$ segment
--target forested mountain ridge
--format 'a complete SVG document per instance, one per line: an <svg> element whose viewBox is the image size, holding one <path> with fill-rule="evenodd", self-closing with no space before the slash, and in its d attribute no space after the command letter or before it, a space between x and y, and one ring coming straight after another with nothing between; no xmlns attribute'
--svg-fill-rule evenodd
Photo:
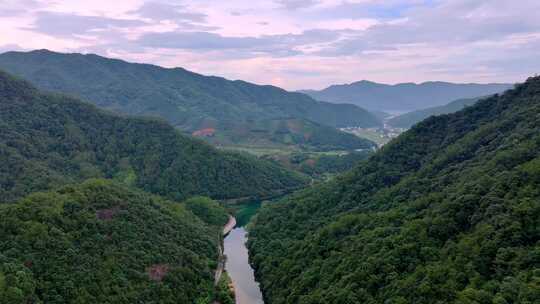
<svg viewBox="0 0 540 304"><path fill-rule="evenodd" d="M90 178L113 178L126 184L135 186L148 192L161 195L176 200L181 200L194 195L204 195L219 199L252 196L265 196L282 190L300 187L306 182L305 178L271 163L251 156L219 151L204 142L182 135L167 123L151 119L121 117L95 108L94 106L66 96L41 93L26 82L0 72L0 177L0 201L5 202L13 201L31 192L45 190Z"/></svg>
<svg viewBox="0 0 540 304"><path fill-rule="evenodd" d="M292 196L279 203L263 207L251 227L249 245L252 262L268 303L412 303L421 304L444 303L512 303L531 304L540 302L540 132L540 77L535 77L500 96L489 97L457 113L428 118L397 138L351 172L319 188L308 189Z"/></svg>
<svg viewBox="0 0 540 304"><path fill-rule="evenodd" d="M366 81L360 81L355 83L340 85L334 85L320 91L309 90L301 91L309 95L318 100L341 103L351 103L372 111L413 111L446 104L454 100L468 98L490 95L502 92L513 87L511 84L457 84L445 82L427 82L419 84L411 83L404 83L393 85L389 85Z"/></svg>
<svg viewBox="0 0 540 304"><path fill-rule="evenodd" d="M411 112L396 116L388 120L387 123L393 127L398 128L409 128L415 124L431 116L438 115L447 114L451 113L456 112L466 107L474 104L482 98L469 98L467 99L462 99L456 100L450 103L443 106L429 108Z"/></svg>
<svg viewBox="0 0 540 304"><path fill-rule="evenodd" d="M225 211L220 212L220 222L205 223L191 212L185 204L175 203L104 180L89 180L79 185L67 186L55 191L32 194L16 203L0 205L0 299L0 303L11 304L41 303L54 304L78 303L82 304L107 303L202 303L210 304L214 293L214 273L218 258L219 233L227 219Z"/></svg>
<svg viewBox="0 0 540 304"><path fill-rule="evenodd" d="M225 137L224 142L241 141L241 137L235 136L238 128L249 133L253 121L295 118L337 128L351 126L371 127L381 125L380 121L369 112L354 105L346 104L335 104L317 101L304 94L289 92L273 86L261 86L242 81L231 81L223 78L204 76L179 68L169 69L147 64L138 64L91 55L54 53L46 50L26 52L9 52L0 55L0 68L28 80L41 89L75 95L95 104L100 107L126 114L162 117L171 124L189 133L212 128L217 134L215 140ZM345 136L337 130L335 136ZM231 130L231 123L236 127Z"/></svg>

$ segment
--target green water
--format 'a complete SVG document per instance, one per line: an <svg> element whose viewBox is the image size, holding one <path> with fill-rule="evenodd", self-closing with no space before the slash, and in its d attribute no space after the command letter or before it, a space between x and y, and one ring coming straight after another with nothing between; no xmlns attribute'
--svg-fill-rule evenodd
<svg viewBox="0 0 540 304"><path fill-rule="evenodd" d="M237 221L237 225L238 227L242 227L246 225L256 213L257 213L261 206L261 202L251 202L249 203L242 204L231 206L231 209L235 210L234 211L235 217Z"/></svg>

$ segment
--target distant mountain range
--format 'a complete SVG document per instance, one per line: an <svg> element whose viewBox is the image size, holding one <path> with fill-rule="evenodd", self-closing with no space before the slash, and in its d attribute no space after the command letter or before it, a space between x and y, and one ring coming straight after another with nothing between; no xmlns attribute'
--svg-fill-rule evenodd
<svg viewBox="0 0 540 304"><path fill-rule="evenodd" d="M419 84L411 83L406 83L391 85L377 83L364 80L350 84L338 85L334 85L320 91L312 90L300 91L318 100L336 103L351 103L372 111L402 111L406 112L444 105L452 101L459 99L476 97L490 95L502 92L513 87L513 84L500 84L496 83L490 84L459 84L444 82L427 82Z"/></svg>
<svg viewBox="0 0 540 304"><path fill-rule="evenodd" d="M100 107L124 114L161 117L176 127L196 135L212 135L214 142L245 144L236 134L247 134L260 137L265 136L267 141L282 144L278 139L274 140L270 130L254 130L253 125L260 126L259 121L298 119L299 123L308 125L305 129L311 129L319 125L334 127L357 126L369 127L380 125L380 120L372 114L358 106L347 104L336 104L317 101L304 94L291 92L272 86L261 86L242 81L232 81L218 77L203 76L180 68L168 69L153 65L129 63L124 61L105 58L96 55L64 54L43 50L28 52L9 52L0 55L0 68L28 80L41 89L71 94L82 98ZM342 132L336 131L333 136L341 137L345 136ZM300 144L293 141L291 145ZM234 130L228 128L234 126Z"/></svg>
<svg viewBox="0 0 540 304"><path fill-rule="evenodd" d="M443 106L434 107L407 113L391 118L386 122L391 126L397 128L410 128L415 124L431 116L438 115L447 114L459 111L468 106L474 105L477 102L483 98L470 98L468 99L460 99Z"/></svg>

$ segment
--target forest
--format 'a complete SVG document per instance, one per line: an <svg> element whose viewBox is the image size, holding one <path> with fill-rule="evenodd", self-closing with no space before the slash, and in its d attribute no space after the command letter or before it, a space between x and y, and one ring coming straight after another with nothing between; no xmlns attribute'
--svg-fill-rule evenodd
<svg viewBox="0 0 540 304"><path fill-rule="evenodd" d="M371 150L358 151L354 151L342 154L318 153L311 153L307 152L303 153L294 153L287 155L267 155L262 158L270 160L285 167L305 174L316 180L325 180L330 179L340 174L350 170L357 166L360 162L365 160L371 156L375 151Z"/></svg>
<svg viewBox="0 0 540 304"><path fill-rule="evenodd" d="M249 241L250 257L267 304L296 303L308 304L336 303L413 303L418 304L451 303L469 304L508 303L532 304L540 301L540 156L540 77L534 77L506 93L485 99L456 113L429 118L394 140L350 172L318 187L298 192L275 204L263 206L251 225Z"/></svg>
<svg viewBox="0 0 540 304"><path fill-rule="evenodd" d="M3 202L13 201L35 191L48 190L68 183L79 182L89 178L108 178L175 200L183 200L191 196L201 195L219 199L270 195L276 192L300 188L307 182L307 178L270 162L244 154L220 151L201 141L183 135L163 121L145 118L126 118L97 109L93 106L73 98L58 94L42 93L26 82L0 72L0 155L0 196Z"/></svg>
<svg viewBox="0 0 540 304"><path fill-rule="evenodd" d="M228 210L205 195L216 198L259 197L296 189L305 185L307 178L268 161L242 154L220 151L201 141L183 135L163 121L145 118L126 118L99 109L73 98L58 94L41 92L26 82L0 71L0 201L0 303L12 304L45 303L182 303L210 304L217 298L227 299L226 289L214 287L214 274L218 261L222 227L228 221Z"/></svg>
<svg viewBox="0 0 540 304"><path fill-rule="evenodd" d="M217 249L221 227L227 220L227 214L218 207L216 202L198 204L195 200L185 204L172 202L107 180L89 180L78 185L66 186L54 191L31 194L15 203L0 206L0 303L18 304L37 303L194 303L210 303L214 295L213 272L217 264Z"/></svg>
<svg viewBox="0 0 540 304"><path fill-rule="evenodd" d="M540 304L540 0L239 0L227 1L205 0L0 0L0 304Z"/></svg>
<svg viewBox="0 0 540 304"><path fill-rule="evenodd" d="M420 110L410 112L400 115L393 117L387 121L388 124L396 128L410 128L415 124L420 122L431 116L453 113L463 109L468 106L473 105L483 97L479 97L476 98L459 99L445 105L441 106L428 108Z"/></svg>
<svg viewBox="0 0 540 304"><path fill-rule="evenodd" d="M210 138L215 144L226 145L249 144L249 137L264 137L266 144L283 144L282 138L274 136L272 120L296 119L307 128L318 128L327 133L330 129L322 129L322 125L335 128L350 126L376 127L381 125L380 121L371 113L357 106L349 104L334 104L315 100L304 94L286 91L278 87L257 85L243 81L232 81L219 77L204 76L181 68L168 69L153 65L132 63L93 55L65 54L42 50L29 52L9 52L0 55L0 68L29 81L40 89L73 95L106 109L125 114L159 117L183 131L189 133L210 128L217 130L217 136ZM357 145L360 140L333 129L332 136L318 138L331 141L336 137ZM84 66L84 72L81 72L80 66ZM262 129L262 133L254 131Z"/></svg>

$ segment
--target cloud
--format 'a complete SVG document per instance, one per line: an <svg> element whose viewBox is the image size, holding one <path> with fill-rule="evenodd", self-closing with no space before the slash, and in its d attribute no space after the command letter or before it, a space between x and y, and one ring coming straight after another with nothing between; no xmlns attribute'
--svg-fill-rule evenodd
<svg viewBox="0 0 540 304"><path fill-rule="evenodd" d="M294 10L308 8L315 6L321 2L317 0L276 0L276 3L281 7L285 9Z"/></svg>
<svg viewBox="0 0 540 304"><path fill-rule="evenodd" d="M130 28L139 27L147 25L144 21L132 19L120 19L97 16L89 16L73 14L52 12L48 11L42 11L37 13L33 26L26 29L33 31L53 36L67 37L88 34L94 31L99 30L119 28Z"/></svg>
<svg viewBox="0 0 540 304"><path fill-rule="evenodd" d="M179 49L205 50L226 49L245 49L257 47L265 44L265 41L254 37L226 37L218 34L206 32L166 32L164 33L149 33L142 36L138 41L142 45L148 47Z"/></svg>
<svg viewBox="0 0 540 304"><path fill-rule="evenodd" d="M346 1L337 0L326 0L314 10L313 9L310 13L313 18L324 19L353 19L376 18L389 20L402 17L407 14L408 11L417 7L429 7L436 4L438 0L358 0L354 1L350 0Z"/></svg>
<svg viewBox="0 0 540 304"><path fill-rule="evenodd" d="M20 8L25 7L29 7L34 6L32 7L37 7L42 5L42 1L30 0L0 0L0 5L5 8L11 8L16 7Z"/></svg>
<svg viewBox="0 0 540 304"><path fill-rule="evenodd" d="M38 8L43 7L44 4L39 1L31 0L0 0L0 17L16 17Z"/></svg>
<svg viewBox="0 0 540 304"><path fill-rule="evenodd" d="M144 47L207 51L226 50L242 50L254 54L264 53L273 56L296 55L303 53L300 48L314 44L331 42L339 38L339 32L326 30L315 29L306 31L300 34L266 35L258 37L237 37L223 36L219 34L206 32L179 32L149 33L140 37L137 43ZM245 52L237 56L245 56Z"/></svg>
<svg viewBox="0 0 540 304"><path fill-rule="evenodd" d="M189 11L187 7L183 5L163 3L153 2L145 2L141 7L136 10L129 12L129 13L137 15L141 17L160 21L164 20L175 21L187 21L191 22L202 23L206 22L207 15L202 13L197 12Z"/></svg>
<svg viewBox="0 0 540 304"><path fill-rule="evenodd" d="M509 1L493 0L455 0L443 3L435 7L422 7L410 11L406 21L394 24L388 23L376 25L369 29L362 38L379 43L391 44L436 43L466 43L489 39L499 39L504 36L521 33L540 31L540 21L534 12L540 11L540 2L534 1L525 2L513 7L508 7Z"/></svg>
<svg viewBox="0 0 540 304"><path fill-rule="evenodd" d="M469 44L480 41L499 40L512 35L535 32L540 32L540 21L535 15L540 9L540 2L523 4L520 8L513 8L503 9L509 1L495 0L454 0L432 7L433 6L410 9L406 18L396 21L378 23L362 31L351 32L348 36L322 50L319 54L327 56L354 55L369 51L398 51L403 45L416 45L419 49L424 45L436 46L443 50L449 47L460 47L465 48ZM499 2L497 6L494 2Z"/></svg>
<svg viewBox="0 0 540 304"><path fill-rule="evenodd" d="M7 8L9 9L0 9L0 17L12 17L20 15L25 13L25 11L21 9L11 9Z"/></svg>
<svg viewBox="0 0 540 304"><path fill-rule="evenodd" d="M27 50L25 49L20 46L16 44L8 44L4 45L0 45L0 53L2 53L10 51L23 51Z"/></svg>
<svg viewBox="0 0 540 304"><path fill-rule="evenodd" d="M56 0L0 0L0 25L3 30L0 40L4 50L15 44L23 48L48 48L59 51L97 52L103 55L172 66L183 66L202 72L263 82L281 79L288 88L322 87L334 82L351 82L361 78L384 82L438 80L461 81L516 81L538 70L538 51L540 32L540 1L526 0L518 2L511 0L230 0L225 1L205 0L104 0L82 1Z"/></svg>

